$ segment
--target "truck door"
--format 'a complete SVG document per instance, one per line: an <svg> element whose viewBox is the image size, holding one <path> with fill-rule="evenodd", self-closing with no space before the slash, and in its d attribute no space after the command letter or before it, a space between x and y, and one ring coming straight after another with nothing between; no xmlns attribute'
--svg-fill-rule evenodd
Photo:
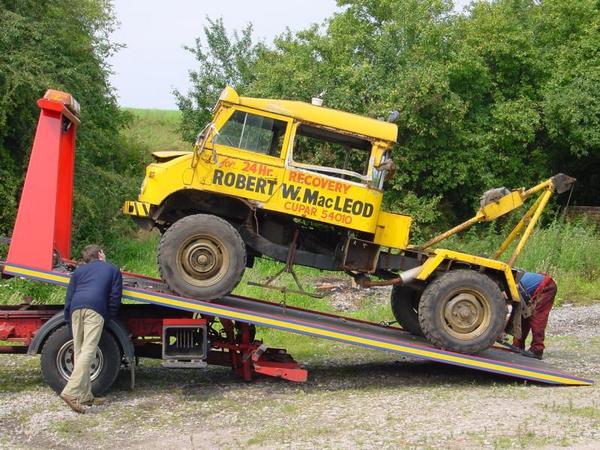
<svg viewBox="0 0 600 450"><path fill-rule="evenodd" d="M213 152L212 164L203 173L204 189L266 203L274 194L284 179L284 161L282 155L289 139L291 120L285 117L240 106L223 108L214 121L215 129L205 147Z"/></svg>
<svg viewBox="0 0 600 450"><path fill-rule="evenodd" d="M292 135L293 141L286 158L286 171L280 199L284 210L292 214L352 229L374 233L383 192L369 187L373 163L372 156L373 142L368 139L310 124L296 123Z"/></svg>

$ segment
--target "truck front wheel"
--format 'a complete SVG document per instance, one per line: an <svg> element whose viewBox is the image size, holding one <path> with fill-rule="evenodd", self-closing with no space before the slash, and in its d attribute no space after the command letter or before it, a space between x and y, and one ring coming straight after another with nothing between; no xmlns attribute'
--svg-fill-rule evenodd
<svg viewBox="0 0 600 450"><path fill-rule="evenodd" d="M180 295L205 300L213 300L230 293L240 281L246 265L246 251L244 243L238 231L226 221L214 215L197 214L182 218L169 227L162 236L159 246L158 255L159 270L162 278L173 291Z"/></svg>
<svg viewBox="0 0 600 450"><path fill-rule="evenodd" d="M427 286L422 295L419 305L419 320L424 336L435 345L441 348L462 353L470 354L479 352L491 347L501 334L505 326L507 311L506 303L499 288L494 281L485 275L471 270L455 270L442 275Z"/></svg>
<svg viewBox="0 0 600 450"><path fill-rule="evenodd" d="M41 356L41 369L43 378L48 385L59 394L66 384L72 372L74 366L72 333L68 325L64 325L55 330L47 339L42 349ZM99 341L98 348L90 370L90 376L92 384L92 393L97 396L109 389L118 377L122 356L119 346L112 334L104 330Z"/></svg>

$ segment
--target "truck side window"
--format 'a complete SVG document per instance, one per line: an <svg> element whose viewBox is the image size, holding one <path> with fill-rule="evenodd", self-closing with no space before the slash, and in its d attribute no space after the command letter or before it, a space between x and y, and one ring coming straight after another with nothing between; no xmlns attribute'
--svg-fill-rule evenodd
<svg viewBox="0 0 600 450"><path fill-rule="evenodd" d="M372 187L383 190L384 181L386 177L385 170L378 170L376 167L378 167L388 160L390 159L390 151L386 151L382 156L379 164L374 165L377 166L373 168L373 175L371 183Z"/></svg>
<svg viewBox="0 0 600 450"><path fill-rule="evenodd" d="M367 173L372 144L367 140L335 132L321 128L302 124L296 133L293 151L293 162L305 166L310 165L312 170L343 178L357 178L362 179ZM321 167L328 170L320 170Z"/></svg>
<svg viewBox="0 0 600 450"><path fill-rule="evenodd" d="M281 150L286 127L286 122L271 118L253 114L238 110L234 112L227 122L222 126L214 141L217 144L238 148L272 156L279 157Z"/></svg>

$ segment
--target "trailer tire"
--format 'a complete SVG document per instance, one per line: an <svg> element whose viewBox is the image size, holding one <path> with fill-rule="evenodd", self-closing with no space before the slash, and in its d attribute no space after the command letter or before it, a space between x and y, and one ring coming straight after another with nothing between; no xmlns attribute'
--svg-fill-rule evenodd
<svg viewBox="0 0 600 450"><path fill-rule="evenodd" d="M429 284L423 292L419 306L419 320L424 336L433 344L443 349L469 354L480 352L492 346L502 333L505 325L507 310L506 302L497 284L486 275L470 270L455 270L442 275Z"/></svg>
<svg viewBox="0 0 600 450"><path fill-rule="evenodd" d="M402 328L414 335L423 336L418 316L418 309L420 301L421 291L412 288L407 286L395 285L392 290L391 299L391 308L395 319Z"/></svg>
<svg viewBox="0 0 600 450"><path fill-rule="evenodd" d="M43 380L58 394L62 391L68 380L67 376L70 374L69 366L72 371L72 361L69 357L72 353L72 334L69 325L64 325L52 332L43 345L41 353L41 368ZM100 395L109 389L114 383L118 376L121 365L122 354L119 346L112 334L107 331L103 330L98 346L96 361L97 367L92 369L92 393L96 396Z"/></svg>
<svg viewBox="0 0 600 450"><path fill-rule="evenodd" d="M246 266L247 255L245 245L239 233L231 224L217 216L205 214L196 214L182 218L169 227L163 234L159 244L158 255L158 264L161 277L170 288L179 295L197 298L208 301L216 299L230 293L237 285L241 279Z"/></svg>

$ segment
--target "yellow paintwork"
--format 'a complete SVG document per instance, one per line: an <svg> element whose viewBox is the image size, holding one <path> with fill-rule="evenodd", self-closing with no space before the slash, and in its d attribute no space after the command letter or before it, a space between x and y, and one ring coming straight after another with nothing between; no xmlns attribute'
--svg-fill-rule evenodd
<svg viewBox="0 0 600 450"><path fill-rule="evenodd" d="M245 97L240 97L234 89L228 86L224 90L218 102L233 105L239 105L292 118L301 122L310 123L365 136L390 142L397 142L397 128L395 124L325 107L312 105L306 102L274 99L265 99Z"/></svg>
<svg viewBox="0 0 600 450"><path fill-rule="evenodd" d="M167 158L171 158L181 156L188 154L191 154L192 152L191 150L187 151L183 150L168 150L164 151L157 151L152 153L153 156L160 159Z"/></svg>
<svg viewBox="0 0 600 450"><path fill-rule="evenodd" d="M527 190L523 189L518 189L479 209L475 216L445 232L431 239L419 247L420 251L428 248L459 232L463 231L475 224L484 221L491 221L512 211L522 206L526 200L535 194L540 193L538 198L513 229L495 253L494 258L499 258L519 235L523 234L514 251L506 263L492 259L441 249L436 249L425 263L423 269L416 279L427 280L440 264L446 259L461 261L471 264L486 267L503 273L508 287L510 296L513 301L519 301L518 290L511 269L531 234L551 196L555 188L553 177Z"/></svg>
<svg viewBox="0 0 600 450"><path fill-rule="evenodd" d="M517 224L509 234L503 242L495 253L493 258L500 258L514 240L518 237L525 227L530 221L532 216L539 207L542 200L541 195L534 203L530 208L521 218Z"/></svg>
<svg viewBox="0 0 600 450"><path fill-rule="evenodd" d="M140 217L148 217L149 215L151 204L147 203L135 201L126 201L124 204L122 209L124 214L132 215Z"/></svg>
<svg viewBox="0 0 600 450"><path fill-rule="evenodd" d="M260 99L241 97L231 88L226 87L215 107L212 125L207 130L205 141L192 152L156 152L157 157L171 160L148 165L138 202L127 202L124 207L124 213L145 217L152 207L158 207L173 193L188 189L227 195L243 199L258 208L322 222L372 234L373 243L398 250L407 250L411 221L410 217L381 211L382 191L370 185L370 179L378 162L396 139L397 127L393 124L295 101ZM293 162L294 140L297 128L302 122L369 137L372 147L366 176L361 180L351 180L319 172L317 167ZM285 122L286 127L279 153L274 156L214 143L213 139L235 111L249 112ZM518 300L519 296L510 265L496 260L438 248L426 261L417 279L426 281L445 259L459 261L501 272L506 279L511 299ZM481 208L473 218L424 244L423 249L478 222L492 220L520 207L528 196L543 189L550 189L553 185L547 181L527 191L519 189Z"/></svg>
<svg viewBox="0 0 600 450"><path fill-rule="evenodd" d="M375 235L374 242L379 245L386 247L397 248L406 248L409 240L409 232L412 220L412 217L382 211L379 214Z"/></svg>
<svg viewBox="0 0 600 450"><path fill-rule="evenodd" d="M514 191L504 196L497 201L488 204L481 208L481 212L484 216L484 221L491 221L516 209L523 205L522 191Z"/></svg>
<svg viewBox="0 0 600 450"><path fill-rule="evenodd" d="M505 277L512 301L519 301L520 298L515 280L510 266L503 262L488 258L468 254L445 249L435 249L432 254L425 262L422 269L416 279L424 281L428 279L441 263L446 260L464 262L471 265L485 267L503 273Z"/></svg>

